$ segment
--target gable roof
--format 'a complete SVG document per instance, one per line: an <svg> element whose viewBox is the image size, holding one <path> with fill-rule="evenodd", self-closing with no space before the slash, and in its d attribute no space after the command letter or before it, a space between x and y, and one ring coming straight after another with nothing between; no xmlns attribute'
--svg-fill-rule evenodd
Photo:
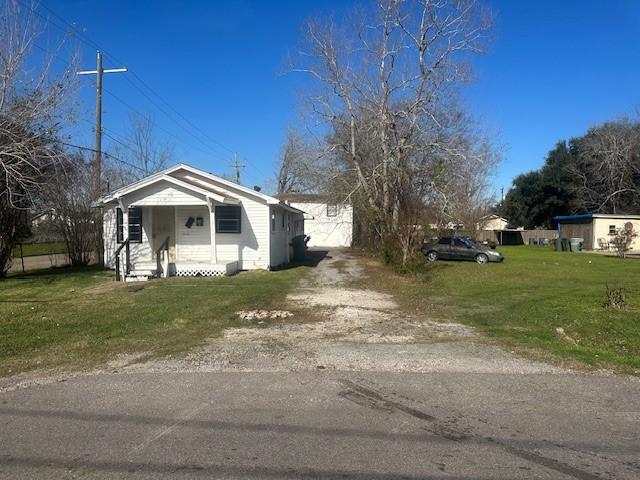
<svg viewBox="0 0 640 480"><path fill-rule="evenodd" d="M167 181L223 203L235 203L239 197L249 196L269 204L281 204L279 200L250 188L240 185L186 164L180 163L118 189L98 199L93 205L100 206L126 195L161 181ZM213 185L208 184L202 185L206 182L189 181L170 174L183 170L212 181ZM215 188L218 183L221 187ZM194 183L201 183L200 186Z"/></svg>

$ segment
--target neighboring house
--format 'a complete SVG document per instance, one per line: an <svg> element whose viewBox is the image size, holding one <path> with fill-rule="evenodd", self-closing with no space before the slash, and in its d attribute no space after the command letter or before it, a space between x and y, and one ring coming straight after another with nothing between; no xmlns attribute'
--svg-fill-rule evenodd
<svg viewBox="0 0 640 480"><path fill-rule="evenodd" d="M353 226L354 218L352 205L344 203L336 203L332 201L325 195L296 193L277 194L277 198L285 202L290 206L305 212L305 234L309 236L308 246L315 247L351 247L353 238Z"/></svg>
<svg viewBox="0 0 640 480"><path fill-rule="evenodd" d="M481 218L476 229L481 230L507 230L509 223L509 221L503 217L493 214L491 214Z"/></svg>
<svg viewBox="0 0 640 480"><path fill-rule="evenodd" d="M595 214L580 214L582 215L561 216L553 217L557 221L558 229L558 237L566 239L575 238L584 238L583 248L586 250L612 250L613 248L611 241L616 234L618 230L623 229L628 222L632 224L635 231L640 233L640 215ZM630 250L640 250L640 238L635 238L630 247Z"/></svg>
<svg viewBox="0 0 640 480"><path fill-rule="evenodd" d="M116 263L116 252L128 239L130 261L129 268L131 277L148 277L156 274L186 276L206 276L232 274L239 270L269 269L289 263L293 255L291 243L293 237L304 234L304 221L303 212L281 202L277 199L185 164L179 164L105 195L94 204L102 209L104 232L104 262L113 269ZM120 250L118 258L123 266L125 248Z"/></svg>

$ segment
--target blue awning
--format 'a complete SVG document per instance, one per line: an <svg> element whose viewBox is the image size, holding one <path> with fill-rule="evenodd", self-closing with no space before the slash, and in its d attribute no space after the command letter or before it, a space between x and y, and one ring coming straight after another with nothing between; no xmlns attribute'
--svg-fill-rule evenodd
<svg viewBox="0 0 640 480"><path fill-rule="evenodd" d="M554 221L555 220L559 222L565 220L572 220L589 219L593 219L593 214L577 214L579 215L559 216L554 217Z"/></svg>

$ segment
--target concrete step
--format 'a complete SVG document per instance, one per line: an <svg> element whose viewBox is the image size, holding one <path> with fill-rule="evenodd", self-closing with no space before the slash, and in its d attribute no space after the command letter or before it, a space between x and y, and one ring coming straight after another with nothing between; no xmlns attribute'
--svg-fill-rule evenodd
<svg viewBox="0 0 640 480"><path fill-rule="evenodd" d="M133 277L138 276L143 276L150 277L155 275L156 271L154 268L154 270L146 269L141 269L137 268L132 270L131 270L128 275Z"/></svg>

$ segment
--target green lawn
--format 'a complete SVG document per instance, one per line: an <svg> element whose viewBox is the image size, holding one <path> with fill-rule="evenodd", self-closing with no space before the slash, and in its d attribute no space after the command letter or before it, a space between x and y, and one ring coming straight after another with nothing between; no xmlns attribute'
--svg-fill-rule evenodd
<svg viewBox="0 0 640 480"><path fill-rule="evenodd" d="M28 243L22 244L22 256L27 257L32 256L56 254L57 253L67 253L67 248L65 243L57 242L50 242L46 243ZM21 255L20 245L16 245L13 250L13 257L18 259Z"/></svg>
<svg viewBox="0 0 640 480"><path fill-rule="evenodd" d="M96 269L77 271L62 269L9 278L0 282L0 376L40 367L66 366L88 368L99 364L119 353L147 352L151 356L184 351L202 343L209 337L218 336L225 327L241 324L235 312L241 309L282 307L287 293L310 268L303 266L275 272L244 272L231 277L213 278L175 278L156 280L140 284L122 284L113 281L113 273Z"/></svg>
<svg viewBox="0 0 640 480"><path fill-rule="evenodd" d="M508 346L549 358L581 363L596 367L611 367L621 371L640 372L640 260L605 257L593 254L556 252L548 247L499 247L507 259L501 264L478 265L470 262L438 262L424 267L427 273L417 276L403 276L396 282L384 282L405 304L407 308L426 313L432 317L444 320L452 319L476 326L489 336L497 339ZM628 294L628 307L626 311L604 308L607 287L624 287ZM556 328L563 328L568 339L558 334Z"/></svg>

